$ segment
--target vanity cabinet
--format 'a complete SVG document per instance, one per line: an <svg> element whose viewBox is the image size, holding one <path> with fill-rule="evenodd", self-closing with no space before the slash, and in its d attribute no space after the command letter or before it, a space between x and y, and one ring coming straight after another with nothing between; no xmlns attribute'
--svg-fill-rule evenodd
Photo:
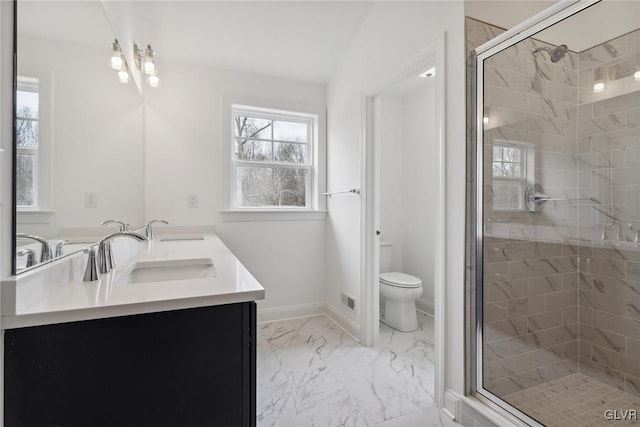
<svg viewBox="0 0 640 427"><path fill-rule="evenodd" d="M4 414L6 427L27 426L256 426L256 420L256 306L255 302L239 303L13 329L5 331Z"/></svg>

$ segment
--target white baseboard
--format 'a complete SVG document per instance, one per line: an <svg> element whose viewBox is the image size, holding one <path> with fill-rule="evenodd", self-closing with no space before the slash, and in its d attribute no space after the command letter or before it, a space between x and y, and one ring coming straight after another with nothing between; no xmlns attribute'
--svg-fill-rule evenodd
<svg viewBox="0 0 640 427"><path fill-rule="evenodd" d="M457 393L449 389L446 389L444 397L444 405L442 409L452 420L458 419L458 409L457 411L458 404L459 399L460 401L461 396Z"/></svg>
<svg viewBox="0 0 640 427"><path fill-rule="evenodd" d="M326 306L324 302L317 302L315 303L303 304L291 306L273 308L261 309L257 310L257 323L285 320L295 318L305 317L326 314Z"/></svg>
<svg viewBox="0 0 640 427"><path fill-rule="evenodd" d="M331 319L359 342L360 328L358 324L349 318L347 316L334 306L330 304L326 304L326 313Z"/></svg>
<svg viewBox="0 0 640 427"><path fill-rule="evenodd" d="M324 302L319 302L315 303L305 304L283 307L260 309L257 312L257 322L260 323L278 321L299 318L322 315L326 315L340 327L348 333L357 341L359 341L359 325L335 307Z"/></svg>
<svg viewBox="0 0 640 427"><path fill-rule="evenodd" d="M434 303L420 298L416 300L416 309L424 313L433 317L434 315Z"/></svg>

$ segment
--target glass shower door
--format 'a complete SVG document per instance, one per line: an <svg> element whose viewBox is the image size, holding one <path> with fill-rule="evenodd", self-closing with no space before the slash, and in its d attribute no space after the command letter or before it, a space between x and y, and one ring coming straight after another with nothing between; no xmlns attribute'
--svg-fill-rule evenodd
<svg viewBox="0 0 640 427"><path fill-rule="evenodd" d="M478 55L478 89L483 121L478 127L477 237L479 275L476 283L479 330L478 347L478 389L491 399L511 405L525 415L545 425L606 425L606 409L640 411L640 14L635 3L605 1L596 4L527 37L518 36ZM469 36L498 35L505 31L488 23L467 20ZM599 16L612 17L605 21L592 19Z"/></svg>

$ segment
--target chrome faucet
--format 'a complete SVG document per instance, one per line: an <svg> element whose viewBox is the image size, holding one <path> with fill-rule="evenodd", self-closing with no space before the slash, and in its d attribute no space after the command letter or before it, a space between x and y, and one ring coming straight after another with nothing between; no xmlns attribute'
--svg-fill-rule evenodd
<svg viewBox="0 0 640 427"><path fill-rule="evenodd" d="M122 232L124 232L128 231L128 224L127 224L122 221L110 219L108 220L106 220L100 223L101 226L106 225L114 223L115 224L119 224L121 233Z"/></svg>
<svg viewBox="0 0 640 427"><path fill-rule="evenodd" d="M17 233L16 236L18 238L24 238L34 240L38 242L42 245L41 255L40 258L40 262L44 262L48 261L52 259L52 254L49 242L45 239L39 236L22 233Z"/></svg>
<svg viewBox="0 0 640 427"><path fill-rule="evenodd" d="M151 221L147 224L145 231L146 236L148 240L154 240L154 235L153 226L151 226L155 223L161 223L166 225L170 224L165 220L160 219L156 219Z"/></svg>
<svg viewBox="0 0 640 427"><path fill-rule="evenodd" d="M115 268L115 263L111 249L110 241L114 238L119 236L132 238L141 241L148 241L146 237L136 233L127 231L120 231L108 235L102 238L98 243L98 261L100 273L108 273L111 269Z"/></svg>
<svg viewBox="0 0 640 427"><path fill-rule="evenodd" d="M35 259L35 253L32 249L26 248L25 248L18 251L17 254L18 257L27 256L25 267L28 268L36 264Z"/></svg>

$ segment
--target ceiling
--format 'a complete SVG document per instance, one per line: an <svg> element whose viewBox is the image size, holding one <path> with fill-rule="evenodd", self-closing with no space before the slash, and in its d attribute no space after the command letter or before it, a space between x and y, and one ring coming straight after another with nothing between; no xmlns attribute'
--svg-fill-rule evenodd
<svg viewBox="0 0 640 427"><path fill-rule="evenodd" d="M18 34L41 38L69 44L105 49L107 55L113 41L114 35L104 10L99 1L24 1L20 0L17 4Z"/></svg>
<svg viewBox="0 0 640 427"><path fill-rule="evenodd" d="M134 4L137 25L136 34L145 43L152 43L160 62L165 59L206 65L218 68L236 70L296 80L321 83L327 82L349 47L372 3L355 1L177 1L142 1Z"/></svg>
<svg viewBox="0 0 640 427"><path fill-rule="evenodd" d="M132 1L131 6L134 38L141 44L152 43L158 63L169 60L205 65L217 68L230 69L307 82L326 83L346 52L373 2L368 1ZM99 1L41 1L19 0L19 33L73 44L104 48L107 53L114 38L102 6Z"/></svg>
<svg viewBox="0 0 640 427"><path fill-rule="evenodd" d="M565 44L574 52L581 52L632 31L640 28L640 0L604 0L534 36L535 38L554 45ZM553 5L556 1L533 1L529 0L513 1L492 1L475 0L465 2L465 15L507 29L511 28Z"/></svg>
<svg viewBox="0 0 640 427"><path fill-rule="evenodd" d="M134 38L142 44L151 43L157 55L158 64L171 60L308 82L326 83L346 53L360 26L368 14L373 1L265 1L161 0L157 1L130 1ZM108 52L113 35L102 6L98 0L64 2L52 0L40 1L18 0L19 33L104 49ZM640 2L636 0L606 0L535 36L553 44L567 44L571 50L578 52L640 27ZM465 12L468 16L506 28L510 28L552 5L554 1L533 0L509 1L472 0L465 2Z"/></svg>

